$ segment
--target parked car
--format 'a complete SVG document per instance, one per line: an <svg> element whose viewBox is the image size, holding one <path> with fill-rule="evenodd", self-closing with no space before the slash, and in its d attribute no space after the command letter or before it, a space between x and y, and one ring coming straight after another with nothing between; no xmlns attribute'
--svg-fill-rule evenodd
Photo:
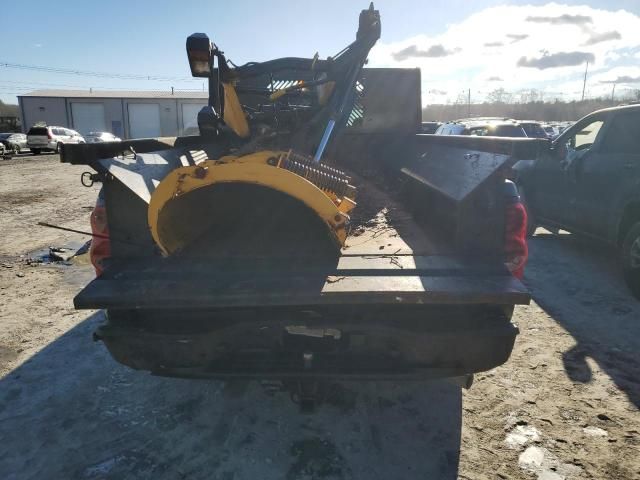
<svg viewBox="0 0 640 480"><path fill-rule="evenodd" d="M120 142L122 139L108 132L91 132L84 136L86 143L97 143L116 142Z"/></svg>
<svg viewBox="0 0 640 480"><path fill-rule="evenodd" d="M622 266L626 282L636 298L640 298L640 104L606 109L591 113L568 128L555 140L550 143L549 151L534 161L519 161L514 167L518 187L527 209L529 221L528 230L531 235L537 225L544 226L552 230L561 229L595 238L619 249Z"/></svg>
<svg viewBox="0 0 640 480"><path fill-rule="evenodd" d="M486 136L509 137L525 137L527 136L524 130L517 121L501 119L497 120L488 120L466 119L445 123L436 130L435 134L440 135L467 135Z"/></svg>
<svg viewBox="0 0 640 480"><path fill-rule="evenodd" d="M84 138L76 131L64 127L54 126L34 126L27 132L27 145L34 155L38 155L43 151L48 151L59 152L61 145L68 143L76 144L85 142Z"/></svg>
<svg viewBox="0 0 640 480"><path fill-rule="evenodd" d="M27 148L27 138L25 134L19 133L0 133L0 142L4 147L5 151L9 152L13 152L13 154L19 154L22 150Z"/></svg>

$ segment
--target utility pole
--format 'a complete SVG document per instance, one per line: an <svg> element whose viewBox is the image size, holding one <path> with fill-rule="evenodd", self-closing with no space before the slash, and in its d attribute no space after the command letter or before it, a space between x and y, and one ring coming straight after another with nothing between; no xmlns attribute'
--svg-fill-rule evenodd
<svg viewBox="0 0 640 480"><path fill-rule="evenodd" d="M587 76L589 62L587 61L585 70L583 83L582 96L581 101L584 101L585 92Z"/></svg>
<svg viewBox="0 0 640 480"><path fill-rule="evenodd" d="M472 117L471 116L471 90L469 87L468 92L468 118Z"/></svg>
<svg viewBox="0 0 640 480"><path fill-rule="evenodd" d="M613 84L611 99L612 103L614 102L614 97L615 93L616 83Z"/></svg>

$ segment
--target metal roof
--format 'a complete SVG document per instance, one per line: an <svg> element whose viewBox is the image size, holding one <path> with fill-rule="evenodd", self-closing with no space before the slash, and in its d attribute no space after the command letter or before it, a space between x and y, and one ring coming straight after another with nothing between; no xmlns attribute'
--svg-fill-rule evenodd
<svg viewBox="0 0 640 480"><path fill-rule="evenodd" d="M47 89L33 91L22 95L17 95L20 97L46 97L69 98L152 98L156 99L160 98L165 99L208 99L208 93L200 91L183 91L177 90L172 94L170 90L156 91L126 90L69 90Z"/></svg>

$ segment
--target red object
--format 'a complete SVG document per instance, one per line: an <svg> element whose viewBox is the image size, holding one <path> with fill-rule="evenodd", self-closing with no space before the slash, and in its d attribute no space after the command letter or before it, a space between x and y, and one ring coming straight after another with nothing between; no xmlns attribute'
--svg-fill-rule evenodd
<svg viewBox="0 0 640 480"><path fill-rule="evenodd" d="M52 138L52 137L51 133L49 129L47 129L47 137L50 141Z"/></svg>
<svg viewBox="0 0 640 480"><path fill-rule="evenodd" d="M91 214L90 219L92 233L101 236L94 236L92 239L89 252L91 261L96 271L96 276L100 276L103 272L105 267L104 263L111 255L110 239L108 238L109 232L105 202L101 193L98 197L95 207Z"/></svg>
<svg viewBox="0 0 640 480"><path fill-rule="evenodd" d="M526 237L527 221L527 214L523 204L518 201L507 205L506 209L505 224L505 240L504 244L505 250L505 263L507 267L514 276L520 279L523 277L524 269L528 259L528 250Z"/></svg>

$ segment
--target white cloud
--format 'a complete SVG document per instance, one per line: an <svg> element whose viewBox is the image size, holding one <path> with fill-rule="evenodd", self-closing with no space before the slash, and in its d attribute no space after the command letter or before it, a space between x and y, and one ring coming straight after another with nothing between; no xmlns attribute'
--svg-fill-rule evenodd
<svg viewBox="0 0 640 480"><path fill-rule="evenodd" d="M552 3L544 6L498 6L479 11L457 24L448 25L442 33L434 36L418 35L393 43L379 42L370 54L370 66L417 67L422 69L423 99L427 104L445 100L454 101L464 91L471 87L473 99L481 99L488 92L500 86L512 92L533 88L546 92L546 97L575 98L580 96L586 59L590 62L589 92L593 95L610 88L602 82L608 70L613 79L622 76L635 77L637 73L630 72L617 74L614 69L626 61L629 66L638 62L628 53L640 47L640 17L623 10L610 11L584 6L572 6ZM498 83L495 78L503 80Z"/></svg>

